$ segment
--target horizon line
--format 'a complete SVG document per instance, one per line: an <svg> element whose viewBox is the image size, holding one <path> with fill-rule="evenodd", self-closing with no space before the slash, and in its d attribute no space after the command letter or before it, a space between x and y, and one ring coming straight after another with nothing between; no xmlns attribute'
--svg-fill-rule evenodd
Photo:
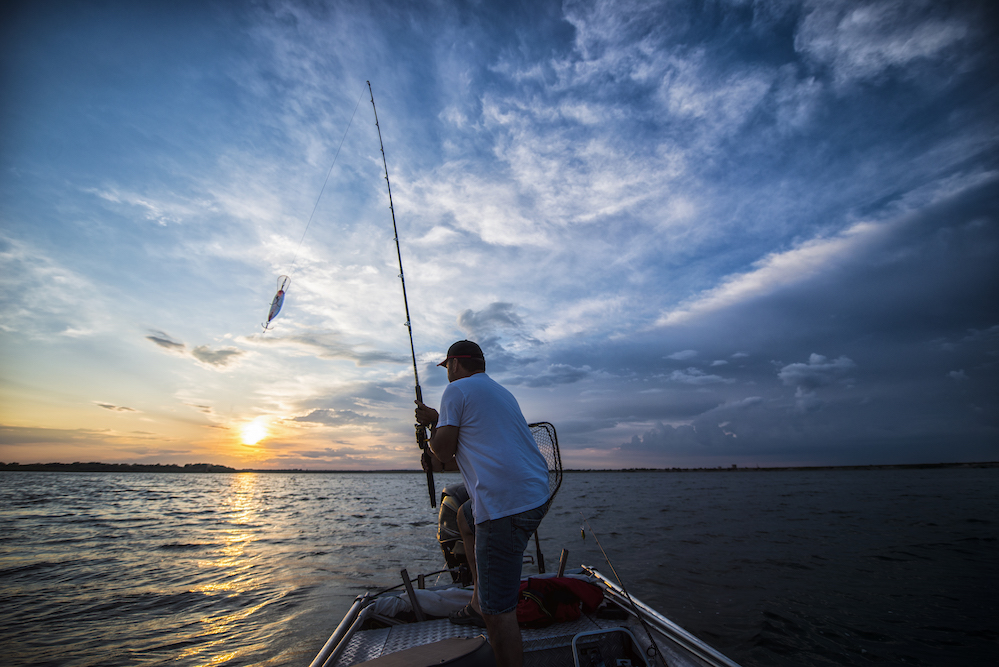
<svg viewBox="0 0 999 667"><path fill-rule="evenodd" d="M318 469L296 468L235 468L218 464L202 463L172 464L152 463L56 462L23 464L16 462L0 462L0 472L22 471L27 472L152 472L198 474L273 473L342 474L423 473L423 469ZM895 463L764 466L740 466L733 464L729 466L675 467L582 468L564 468L563 473L576 472L580 473L595 472L690 472L806 470L854 470L887 468L902 469L919 469L965 467L999 467L999 461L978 461L972 462ZM92 468L108 468L103 470Z"/></svg>

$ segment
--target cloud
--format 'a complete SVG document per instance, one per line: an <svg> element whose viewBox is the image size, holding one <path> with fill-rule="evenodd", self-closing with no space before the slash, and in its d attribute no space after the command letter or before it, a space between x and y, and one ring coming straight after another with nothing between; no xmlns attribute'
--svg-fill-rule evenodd
<svg viewBox="0 0 999 667"><path fill-rule="evenodd" d="M0 323L0 331L17 331L36 338L42 338L57 334L72 338L88 337L97 332L106 332L109 327L109 312L114 311L114 303L108 299L109 290L100 290L91 278L70 267L69 263L51 256L43 248L23 240L0 234L0 306L4 315Z"/></svg>
<svg viewBox="0 0 999 667"><path fill-rule="evenodd" d="M155 197L128 192L122 192L115 187L100 189L94 188L85 190L95 195L101 199L114 204L137 208L143 212L143 217L162 226L172 223L179 223L191 218L197 218L203 216L206 211L213 209L213 205L210 201L178 202L174 193L172 201L162 200L158 201Z"/></svg>
<svg viewBox="0 0 999 667"><path fill-rule="evenodd" d="M371 415L362 414L349 410L323 409L316 409L308 414L296 417L291 421L311 423L317 423L329 426L339 426L369 424L383 421L383 418L376 417Z"/></svg>
<svg viewBox="0 0 999 667"><path fill-rule="evenodd" d="M817 238L803 243L791 250L771 254L755 263L753 271L731 275L721 280L718 286L704 291L662 315L656 322L657 326L670 326L682 323L713 312L731 307L772 294L791 285L805 281L855 258L862 249L884 238L890 226L883 224L861 222L830 238Z"/></svg>
<svg viewBox="0 0 999 667"><path fill-rule="evenodd" d="M515 304L503 302L494 302L480 311L469 309L464 310L457 318L457 325L470 336L479 336L490 333L503 328L520 329L523 325L523 320L515 311Z"/></svg>
<svg viewBox="0 0 999 667"><path fill-rule="evenodd" d="M763 403L763 398L759 396L751 396L728 403L718 407L715 410L729 409L744 410L757 406Z"/></svg>
<svg viewBox="0 0 999 667"><path fill-rule="evenodd" d="M720 446L732 443L737 438L736 434L724 429L729 423L711 424L703 421L695 424L673 426L659 421L650 429L639 435L632 436L631 441L620 446L621 451L635 451L677 453L687 453L703 451L707 448L715 449Z"/></svg>
<svg viewBox="0 0 999 667"><path fill-rule="evenodd" d="M816 389L830 385L842 378L856 366L852 360L844 356L832 361L821 355L812 353L807 363L796 363L785 366L778 371L778 376L786 386L796 386L795 401L797 411L805 413L813 412L823 407L823 402L816 393Z"/></svg>
<svg viewBox="0 0 999 667"><path fill-rule="evenodd" d="M670 381L693 385L704 385L721 383L730 384L736 381L733 379L728 379L715 375L710 375L696 368L692 367L683 371L679 370L671 372L668 378Z"/></svg>
<svg viewBox="0 0 999 667"><path fill-rule="evenodd" d="M191 358L205 367L217 370L226 369L240 360L247 352L230 346L213 349L206 345L197 346L189 351L184 343L177 341L167 333L160 331L153 331L146 339L169 352L181 356Z"/></svg>
<svg viewBox="0 0 999 667"><path fill-rule="evenodd" d="M313 459L322 459L330 461L350 462L365 461L371 461L370 451L358 448L342 447L344 448L326 448L321 450L303 451L295 452L295 455Z"/></svg>
<svg viewBox="0 0 999 667"><path fill-rule="evenodd" d="M320 331L286 336L272 335L241 338L240 341L250 345L283 348L294 351L299 355L312 356L323 359L343 359L352 361L359 367L368 366L381 363L404 364L408 361L406 356L377 350L362 350L363 346L344 342L341 335L335 333Z"/></svg>
<svg viewBox="0 0 999 667"><path fill-rule="evenodd" d="M225 347L214 350L204 345L195 347L191 351L191 356L206 365L218 368L224 368L235 362L242 356L246 354L246 352L237 348L231 347Z"/></svg>
<svg viewBox="0 0 999 667"><path fill-rule="evenodd" d="M0 425L0 445L19 446L45 444L70 446L87 452L115 445L123 451L137 451L135 441L150 441L171 442L173 438L162 433L153 433L141 431L120 431L112 429L90 429L86 428L62 429L35 427L21 427Z"/></svg>
<svg viewBox="0 0 999 667"><path fill-rule="evenodd" d="M123 406L119 406L112 404L100 402L95 402L96 405L102 408L110 411L125 412L139 412L132 408Z"/></svg>
<svg viewBox="0 0 999 667"><path fill-rule="evenodd" d="M794 363L782 367L778 373L778 376L786 386L795 386L809 390L828 385L838 380L857 366L849 357L842 356L831 361L824 356L812 353L807 363Z"/></svg>
<svg viewBox="0 0 999 667"><path fill-rule="evenodd" d="M5 358L17 363L6 390L77 391L44 375L55 361L87 360L99 385L75 400L124 396L105 360L133 353L134 322L183 322L183 330L142 332L157 350L138 344L153 378L145 401L180 410L198 430L178 436L185 443L226 420L204 407L216 403L282 420L289 429L320 439L333 426L345 443L300 444L307 462L386 460L371 432L390 444L412 437L409 358L376 137L364 98L300 252L296 250L363 82L351 73L373 71L406 263L419 364L429 364L457 337L470 337L486 348L490 371L537 402L528 409L572 430L572 449L615 460L616 445L637 433L640 447L726 443L813 454L814 442L829 443L830 462L843 443L928 437L947 444L994 430L997 345L983 337L996 322L996 198L962 191L971 181L994 193L994 98L995 24L986 3L883 0L723 3L706 12L689 3L576 0L466 15L448 4L383 11L392 3L311 5L293 1L213 13L212 23L165 27L132 18L128 34L183 38L179 57L145 59L81 26L59 33L63 49L41 49L53 42L50 21L19 38L45 76L38 83L56 95L16 97L10 169L0 171L5 187L5 233L20 238L0 247ZM277 332L253 336L278 276L294 268L295 286ZM103 401L90 417L121 422L121 406ZM858 360L864 372L861 388L844 391L852 373L841 360ZM96 52L116 85L86 77ZM445 379L433 366L423 379L429 401ZM211 370L175 368L158 350ZM869 461L887 450L874 446L854 457ZM77 112L111 99L99 115ZM813 364L812 350L837 351Z"/></svg>
<svg viewBox="0 0 999 667"><path fill-rule="evenodd" d="M642 434L633 436L630 442L620 446L625 450L640 450L683 449L701 446L696 429L691 425L682 425L675 427L658 421L655 426Z"/></svg>
<svg viewBox="0 0 999 667"><path fill-rule="evenodd" d="M876 80L892 70L900 70L921 62L944 60L958 45L967 48L966 39L974 31L970 22L973 18L966 13L966 8L950 7L928 0L878 0L860 3L844 0L811 0L806 3L808 10L798 28L794 44L796 49L816 63L829 66L833 72L836 83L841 86L855 81Z"/></svg>
<svg viewBox="0 0 999 667"><path fill-rule="evenodd" d="M185 353L187 347L183 343L175 341L167 333L160 331L153 331L150 335L146 336L146 339L163 348L171 352L180 353Z"/></svg>
<svg viewBox="0 0 999 667"><path fill-rule="evenodd" d="M504 383L511 385L524 385L530 387L549 387L570 384L580 381L590 376L592 372L588 366L578 368L564 364L551 364L538 375L524 375L504 378Z"/></svg>

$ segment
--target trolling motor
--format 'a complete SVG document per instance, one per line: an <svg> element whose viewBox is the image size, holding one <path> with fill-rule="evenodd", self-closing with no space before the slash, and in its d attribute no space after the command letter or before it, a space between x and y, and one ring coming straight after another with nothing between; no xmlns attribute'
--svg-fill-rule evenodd
<svg viewBox="0 0 999 667"><path fill-rule="evenodd" d="M468 559L458 525L458 511L463 503L470 499L463 483L457 483L446 487L442 490L438 518L438 531L437 536L447 567L450 571L453 582L459 582L463 585L468 585L472 583L471 572L468 565Z"/></svg>

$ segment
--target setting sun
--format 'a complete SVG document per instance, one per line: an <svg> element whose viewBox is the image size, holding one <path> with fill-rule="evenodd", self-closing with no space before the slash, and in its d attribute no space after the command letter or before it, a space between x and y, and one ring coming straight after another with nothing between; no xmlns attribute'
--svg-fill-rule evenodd
<svg viewBox="0 0 999 667"><path fill-rule="evenodd" d="M257 421L253 421L243 427L242 434L242 442L246 445L254 445L268 435L268 432L265 425Z"/></svg>

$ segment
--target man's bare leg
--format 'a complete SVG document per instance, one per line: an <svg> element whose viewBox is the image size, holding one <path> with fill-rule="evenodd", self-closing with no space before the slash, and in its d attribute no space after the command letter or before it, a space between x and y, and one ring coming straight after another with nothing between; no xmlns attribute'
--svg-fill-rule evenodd
<svg viewBox="0 0 999 667"><path fill-rule="evenodd" d="M477 576L477 570L475 556L475 538L474 533L467 523L464 511L458 511L458 523L459 531L462 537L468 564L471 572L473 584L473 595L470 604L475 611L481 613L481 608L479 604L477 592L478 587Z"/></svg>
<svg viewBox="0 0 999 667"><path fill-rule="evenodd" d="M496 615L483 615L497 667L523 667L523 650L521 633L515 610L507 613Z"/></svg>

